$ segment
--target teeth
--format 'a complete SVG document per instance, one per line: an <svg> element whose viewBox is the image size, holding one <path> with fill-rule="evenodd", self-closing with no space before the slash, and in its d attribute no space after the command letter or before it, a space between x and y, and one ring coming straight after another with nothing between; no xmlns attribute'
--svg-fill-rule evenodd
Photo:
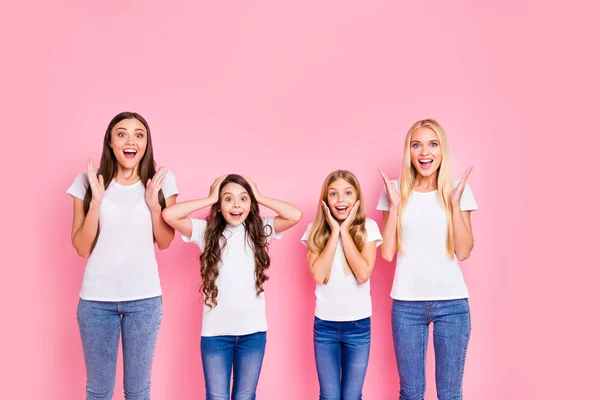
<svg viewBox="0 0 600 400"><path fill-rule="evenodd" d="M130 153L135 154L136 152L136 150L130 149L126 149L125 148L124 153Z"/></svg>
<svg viewBox="0 0 600 400"><path fill-rule="evenodd" d="M419 160L420 163L423 163L432 162L432 160L428 159L426 160Z"/></svg>

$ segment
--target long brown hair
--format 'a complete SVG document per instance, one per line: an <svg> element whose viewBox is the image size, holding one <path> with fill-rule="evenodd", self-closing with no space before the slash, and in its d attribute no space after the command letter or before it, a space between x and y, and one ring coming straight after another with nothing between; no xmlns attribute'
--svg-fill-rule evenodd
<svg viewBox="0 0 600 400"><path fill-rule="evenodd" d="M241 175L231 174L224 179L219 188L219 201L212 205L207 221L207 226L205 234L205 247L199 258L200 262L200 269L202 281L200 289L200 293L204 296L204 303L212 309L217 303L218 289L216 285L216 280L219 274L219 264L221 260L222 251L226 245L226 238L223 233L227 224L225 219L220 211L221 193L224 187L229 183L236 183L242 186L250 196L251 201L249 214L243 224L245 229L245 239L250 245L254 253L255 265L255 283L257 296L264 292L263 283L269 279L265 272L270 266L270 257L267 251L268 246L267 239L272 232L265 232L259 212L259 207L254 194L250 185Z"/></svg>
<svg viewBox="0 0 600 400"><path fill-rule="evenodd" d="M140 114L133 112L123 112L116 115L109 123L104 136L103 143L103 147L100 164L97 175L102 175L104 179L104 188L107 189L113 178L117 177L118 169L118 162L110 145L112 132L113 128L121 121L127 119L136 119L144 125L147 133L147 144L145 152L138 166L138 174L145 187L148 180L152 178L156 172L151 136L150 128L146 120ZM88 187L84 199L84 213L87 215L92 197L91 187ZM166 205L164 195L162 189L159 191L159 202L163 210ZM96 242L99 232L98 233L92 247L95 247Z"/></svg>

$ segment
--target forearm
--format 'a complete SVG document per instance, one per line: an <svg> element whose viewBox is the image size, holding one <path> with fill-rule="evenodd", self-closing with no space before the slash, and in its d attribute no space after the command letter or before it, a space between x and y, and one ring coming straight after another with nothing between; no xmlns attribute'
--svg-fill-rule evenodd
<svg viewBox="0 0 600 400"><path fill-rule="evenodd" d="M326 284L329 279L331 273L331 269L337 246L339 236L339 232L332 232L323 250L310 264L309 269L314 281L320 284Z"/></svg>
<svg viewBox="0 0 600 400"><path fill-rule="evenodd" d="M398 222L398 205L392 205L386 216L384 211L384 225L382 233L383 242L380 247L381 253L383 258L388 261L392 261L398 250L397 226Z"/></svg>
<svg viewBox="0 0 600 400"><path fill-rule="evenodd" d="M459 260L463 260L469 257L470 253L474 246L474 242L472 233L466 222L459 205L453 205L452 210L452 215L454 239L454 247L455 253Z"/></svg>
<svg viewBox="0 0 600 400"><path fill-rule="evenodd" d="M256 196L258 203L274 211L283 219L290 221L296 222L296 223L300 221L302 217L302 211L297 207L289 203L279 200L263 196Z"/></svg>
<svg viewBox="0 0 600 400"><path fill-rule="evenodd" d="M341 233L342 246L345 257L359 284L362 284L368 281L372 272L372 267L358 249L350 233L346 230L342 230Z"/></svg>
<svg viewBox="0 0 600 400"><path fill-rule="evenodd" d="M151 210L152 223L153 231L154 238L158 246L158 248L162 250L168 248L174 237L174 229L166 223L162 216L162 211L160 207L156 207L158 208Z"/></svg>
<svg viewBox="0 0 600 400"><path fill-rule="evenodd" d="M186 218L192 213L201 209L211 206L216 202L211 199L207 198L203 199L193 200L177 203L165 208L162 212L162 217L167 224L171 221L175 221Z"/></svg>
<svg viewBox="0 0 600 400"><path fill-rule="evenodd" d="M99 226L100 204L92 201L90 204L89 209L80 228L75 233L72 238L72 243L78 254L83 257L88 257L91 253L94 242L98 233Z"/></svg>

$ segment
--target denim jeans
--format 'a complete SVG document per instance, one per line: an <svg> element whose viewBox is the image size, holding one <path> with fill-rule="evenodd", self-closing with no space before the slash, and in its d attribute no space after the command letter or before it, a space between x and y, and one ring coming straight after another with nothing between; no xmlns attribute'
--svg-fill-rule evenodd
<svg viewBox="0 0 600 400"><path fill-rule="evenodd" d="M117 357L120 337L122 332L123 365L124 371L124 392L126 400L150 400L151 370L155 347L162 316L162 296L132 301L114 302L92 301L80 299L77 311L77 316L83 348L87 374L86 400L109 400L113 397L116 374Z"/></svg>
<svg viewBox="0 0 600 400"><path fill-rule="evenodd" d="M362 400L362 389L367 369L370 350L371 322L369 317L356 321L340 322L326 321L315 317L314 324L314 345L315 357L320 388L320 400Z"/></svg>
<svg viewBox="0 0 600 400"><path fill-rule="evenodd" d="M252 334L237 336L202 336L201 341L201 353L205 382L207 400L255 400L257 387L266 346L266 332L258 332ZM233 368L233 390L231 393L231 376Z"/></svg>
<svg viewBox="0 0 600 400"><path fill-rule="evenodd" d="M423 400L425 393L425 364L429 330L429 324L433 322L433 339L435 355L436 381L437 396L439 400L462 400L462 382L467 349L471 328L470 312L468 300L464 299L433 301L406 301L394 300L392 310L392 323L393 337L397 363L400 377L400 400Z"/></svg>

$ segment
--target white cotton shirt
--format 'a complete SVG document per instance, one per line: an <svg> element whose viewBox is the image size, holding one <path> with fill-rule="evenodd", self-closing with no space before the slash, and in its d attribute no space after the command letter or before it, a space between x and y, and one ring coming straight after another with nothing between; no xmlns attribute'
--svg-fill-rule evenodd
<svg viewBox="0 0 600 400"><path fill-rule="evenodd" d="M205 303L203 307L203 318L201 336L214 336L233 335L237 336L267 331L266 306L264 292L257 296L256 288L254 252L247 236L244 224L236 226L227 225L223 233L226 243L222 251L221 258L218 268L219 272L215 282L218 289L217 305L211 309ZM207 227L206 220L190 218L192 225L191 237L182 236L183 242L194 242L203 252L205 247L205 234ZM265 233L270 233L267 239L268 243L273 239L280 239L282 235L274 231L273 223L274 218L262 218Z"/></svg>
<svg viewBox="0 0 600 400"><path fill-rule="evenodd" d="M404 253L398 253L391 297L398 300L445 300L467 298L469 294L460 268L456 256L451 260L446 251L447 220L445 212L438 199L438 190L424 193L413 191L402 216L402 242ZM461 211L472 211L478 208L471 190L467 183L460 202ZM389 211L389 201L384 187L377 206L378 210ZM398 189L398 181L393 181ZM455 180L454 187L460 182Z"/></svg>
<svg viewBox="0 0 600 400"><path fill-rule="evenodd" d="M322 320L339 322L354 321L372 316L372 305L370 293L370 280L360 285L352 273L346 273L344 266L344 255L341 238L339 238L333 260L329 279L327 284L316 284L315 294L316 300L315 316ZM366 235L366 243L376 241L376 246L380 245L383 240L376 222L367 218L365 223ZM308 227L301 239L302 244L307 245L312 223Z"/></svg>
<svg viewBox="0 0 600 400"><path fill-rule="evenodd" d="M97 242L86 264L80 296L83 300L106 301L129 301L159 296L162 295L155 252L151 213L145 199L145 186L141 181L124 187L113 179L106 190L100 206L99 233ZM89 184L86 171L78 174L66 193L83 200ZM162 188L165 199L178 193L175 177L169 170Z"/></svg>

